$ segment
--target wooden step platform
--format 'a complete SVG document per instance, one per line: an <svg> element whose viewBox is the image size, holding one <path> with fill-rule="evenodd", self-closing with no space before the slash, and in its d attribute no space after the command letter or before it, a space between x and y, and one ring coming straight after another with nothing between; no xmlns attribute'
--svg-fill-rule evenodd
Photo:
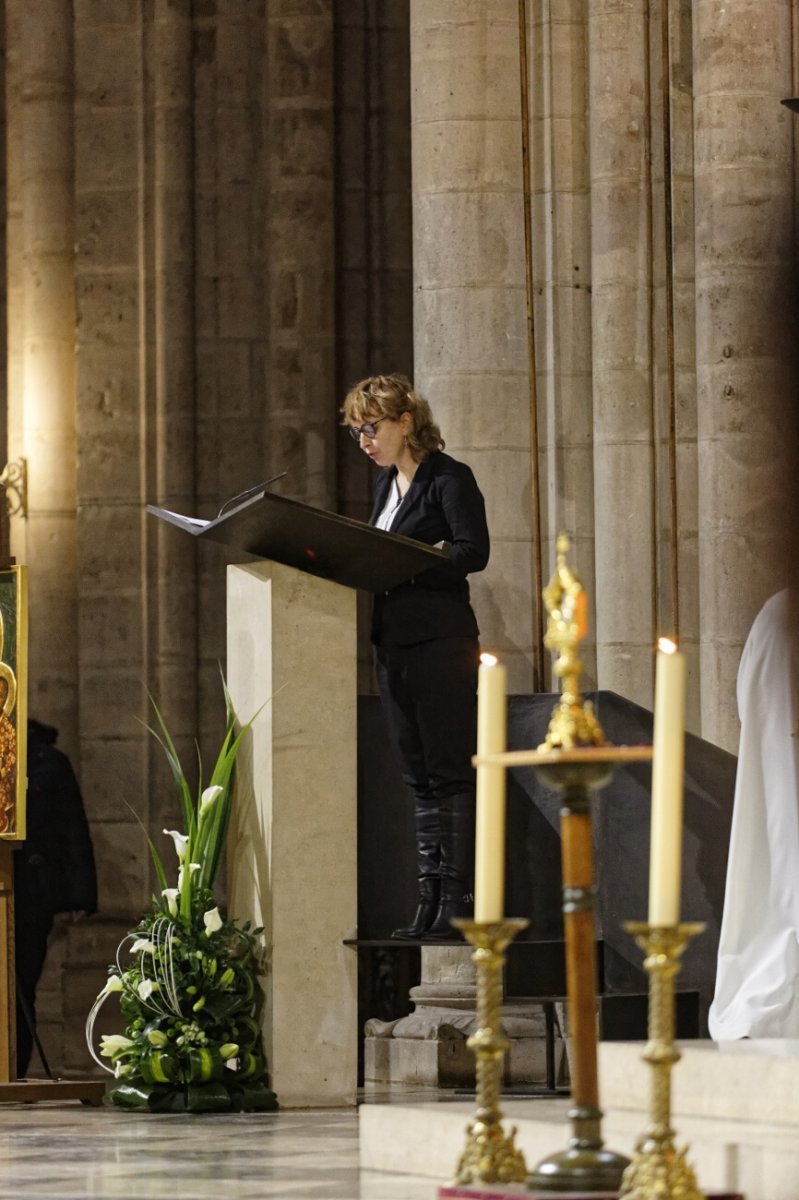
<svg viewBox="0 0 799 1200"><path fill-rule="evenodd" d="M0 1082L0 1103L28 1103L48 1101L56 1101L61 1102L76 1101L93 1106L101 1106L106 1090L105 1080L65 1079L22 1079L11 1082Z"/></svg>

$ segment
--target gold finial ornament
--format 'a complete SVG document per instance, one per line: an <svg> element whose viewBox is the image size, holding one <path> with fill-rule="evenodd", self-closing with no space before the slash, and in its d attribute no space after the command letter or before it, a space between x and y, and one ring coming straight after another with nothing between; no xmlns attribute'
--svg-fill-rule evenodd
<svg viewBox="0 0 799 1200"><path fill-rule="evenodd" d="M556 567L543 595L548 617L545 646L558 655L554 665L554 673L562 682L561 697L553 712L545 739L539 750L570 750L586 746L602 746L606 742L591 703L582 701L579 682L584 666L577 654L579 643L587 632L587 597L580 578L566 560L571 544L567 534L561 533L557 540Z"/></svg>

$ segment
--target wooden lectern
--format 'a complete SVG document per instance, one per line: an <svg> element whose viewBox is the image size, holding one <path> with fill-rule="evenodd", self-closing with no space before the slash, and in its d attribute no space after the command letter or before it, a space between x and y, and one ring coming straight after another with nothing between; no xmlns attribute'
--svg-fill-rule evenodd
<svg viewBox="0 0 799 1200"><path fill-rule="evenodd" d="M236 800L228 843L228 908L237 919L264 926L267 955L262 1026L272 1085L283 1107L330 1106L354 1103L357 1079L357 963L343 942L357 933L357 744L355 588L382 592L441 562L442 552L424 544L266 492L265 488L213 521L204 524L155 508L147 510L203 540L217 541L266 561L228 567L227 680L233 702L242 721L259 713L237 763Z"/></svg>

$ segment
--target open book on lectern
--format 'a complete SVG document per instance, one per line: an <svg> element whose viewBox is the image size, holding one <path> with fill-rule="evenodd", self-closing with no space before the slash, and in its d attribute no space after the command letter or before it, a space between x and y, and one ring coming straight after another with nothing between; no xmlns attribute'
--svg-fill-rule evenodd
<svg viewBox="0 0 799 1200"><path fill-rule="evenodd" d="M146 511L198 539L224 544L238 551L277 562L342 585L374 592L386 591L446 559L447 552L401 535L385 532L363 522L313 507L269 492L265 483L222 505L219 516L208 521L186 516L152 505Z"/></svg>

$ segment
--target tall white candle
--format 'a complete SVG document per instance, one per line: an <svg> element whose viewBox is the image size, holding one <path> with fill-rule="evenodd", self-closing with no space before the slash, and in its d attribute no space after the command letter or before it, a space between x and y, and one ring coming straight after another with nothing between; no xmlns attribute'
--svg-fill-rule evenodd
<svg viewBox="0 0 799 1200"><path fill-rule="evenodd" d="M660 639L656 662L650 858L649 923L654 926L674 925L679 921L680 903L684 768L684 724L686 677L685 657L670 640Z"/></svg>
<svg viewBox="0 0 799 1200"><path fill-rule="evenodd" d="M494 922L502 919L504 903L505 827L505 768L499 765L480 764L476 772L475 914L475 921ZM493 655L483 654L478 674L478 712L477 755L501 753L506 749L507 702L506 693L506 670Z"/></svg>

